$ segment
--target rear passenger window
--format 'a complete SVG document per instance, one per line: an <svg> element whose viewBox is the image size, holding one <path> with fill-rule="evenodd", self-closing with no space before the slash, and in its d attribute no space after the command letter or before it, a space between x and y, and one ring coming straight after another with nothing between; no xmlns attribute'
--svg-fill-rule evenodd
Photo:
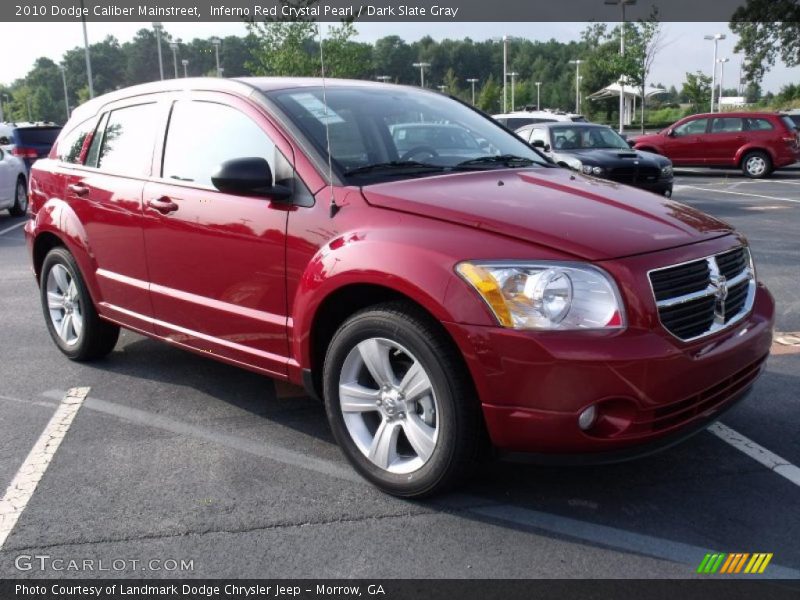
<svg viewBox="0 0 800 600"><path fill-rule="evenodd" d="M79 164L84 144L94 129L96 119L92 118L81 123L75 127L61 139L58 145L58 159L63 162L75 164Z"/></svg>
<svg viewBox="0 0 800 600"><path fill-rule="evenodd" d="M150 171L157 113L156 103L126 107L112 111L108 117L97 159L97 167L102 170L134 177L142 177L148 175Z"/></svg>
<svg viewBox="0 0 800 600"><path fill-rule="evenodd" d="M714 133L720 133L741 132L744 128L744 120L741 118L726 117L724 118L716 118L713 120L711 132Z"/></svg>
<svg viewBox="0 0 800 600"><path fill-rule="evenodd" d="M181 100L174 104L170 118L164 153L162 173L163 178L192 183L205 187L212 187L211 176L222 162L237 158L258 157L265 158L275 174L275 145L254 121L236 109L218 103Z"/></svg>
<svg viewBox="0 0 800 600"><path fill-rule="evenodd" d="M773 130L773 125L767 119L751 118L747 119L748 125L748 129L753 130Z"/></svg>

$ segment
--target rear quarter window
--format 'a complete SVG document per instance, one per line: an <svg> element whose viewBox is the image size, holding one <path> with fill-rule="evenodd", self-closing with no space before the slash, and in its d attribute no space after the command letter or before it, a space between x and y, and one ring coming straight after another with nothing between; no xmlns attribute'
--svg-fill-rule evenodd
<svg viewBox="0 0 800 600"><path fill-rule="evenodd" d="M74 164L80 164L84 145L94 129L95 118L81 122L60 139L58 143L57 152L58 159L63 162Z"/></svg>
<svg viewBox="0 0 800 600"><path fill-rule="evenodd" d="M772 124L769 120L761 118L748 118L747 121L748 125L748 129L752 131L767 131L775 129Z"/></svg>

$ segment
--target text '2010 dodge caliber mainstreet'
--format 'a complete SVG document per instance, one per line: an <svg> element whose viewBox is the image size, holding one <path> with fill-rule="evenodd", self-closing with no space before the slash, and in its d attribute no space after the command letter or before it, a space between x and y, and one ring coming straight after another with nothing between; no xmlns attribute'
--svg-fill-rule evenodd
<svg viewBox="0 0 800 600"><path fill-rule="evenodd" d="M748 243L727 224L664 197L560 168L486 116L444 95L414 88L353 81L256 78L239 80L183 79L143 85L101 96L76 109L48 158L34 164L30 184L31 221L25 226L48 330L61 351L73 360L100 358L113 350L121 326L228 363L300 384L324 400L332 431L347 458L362 475L386 492L407 497L430 495L458 481L485 447L565 462L619 460L667 446L704 427L749 390L763 368L771 344L774 304L768 290L758 282Z"/></svg>

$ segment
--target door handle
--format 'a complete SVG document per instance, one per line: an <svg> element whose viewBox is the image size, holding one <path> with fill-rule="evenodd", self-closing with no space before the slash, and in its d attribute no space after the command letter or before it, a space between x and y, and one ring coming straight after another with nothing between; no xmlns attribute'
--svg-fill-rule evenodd
<svg viewBox="0 0 800 600"><path fill-rule="evenodd" d="M146 202L147 206L165 215L178 210L179 206L168 197L161 197L157 198L151 199Z"/></svg>
<svg viewBox="0 0 800 600"><path fill-rule="evenodd" d="M84 197L88 195L89 189L88 187L82 184L68 184L68 189L77 196Z"/></svg>

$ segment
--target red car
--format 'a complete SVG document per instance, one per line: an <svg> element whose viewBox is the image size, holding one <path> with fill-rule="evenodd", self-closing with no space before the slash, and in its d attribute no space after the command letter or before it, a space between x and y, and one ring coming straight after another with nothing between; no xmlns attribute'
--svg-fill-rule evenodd
<svg viewBox="0 0 800 600"><path fill-rule="evenodd" d="M458 480L489 443L504 454L522 452L556 462L614 461L663 448L703 428L746 394L763 368L771 343L774 303L757 277L746 241L726 224L672 200L558 167L488 117L453 99L417 88L349 81L262 78L237 80L173 79L117 91L79 106L49 157L34 164L30 186L32 218L25 228L47 327L57 347L72 360L98 359L112 352L121 326L211 358L299 384L324 401L333 434L355 469L383 490L408 498L433 494ZM434 137L398 153L391 126L407 122L458 125L480 141L469 156Z"/></svg>
<svg viewBox="0 0 800 600"><path fill-rule="evenodd" d="M800 135L789 116L765 112L722 113L693 115L685 118L659 133L637 137L635 141L635 149L661 154L669 158L675 166L741 168L745 175L752 178L766 178L774 169L788 166L800 160Z"/></svg>

